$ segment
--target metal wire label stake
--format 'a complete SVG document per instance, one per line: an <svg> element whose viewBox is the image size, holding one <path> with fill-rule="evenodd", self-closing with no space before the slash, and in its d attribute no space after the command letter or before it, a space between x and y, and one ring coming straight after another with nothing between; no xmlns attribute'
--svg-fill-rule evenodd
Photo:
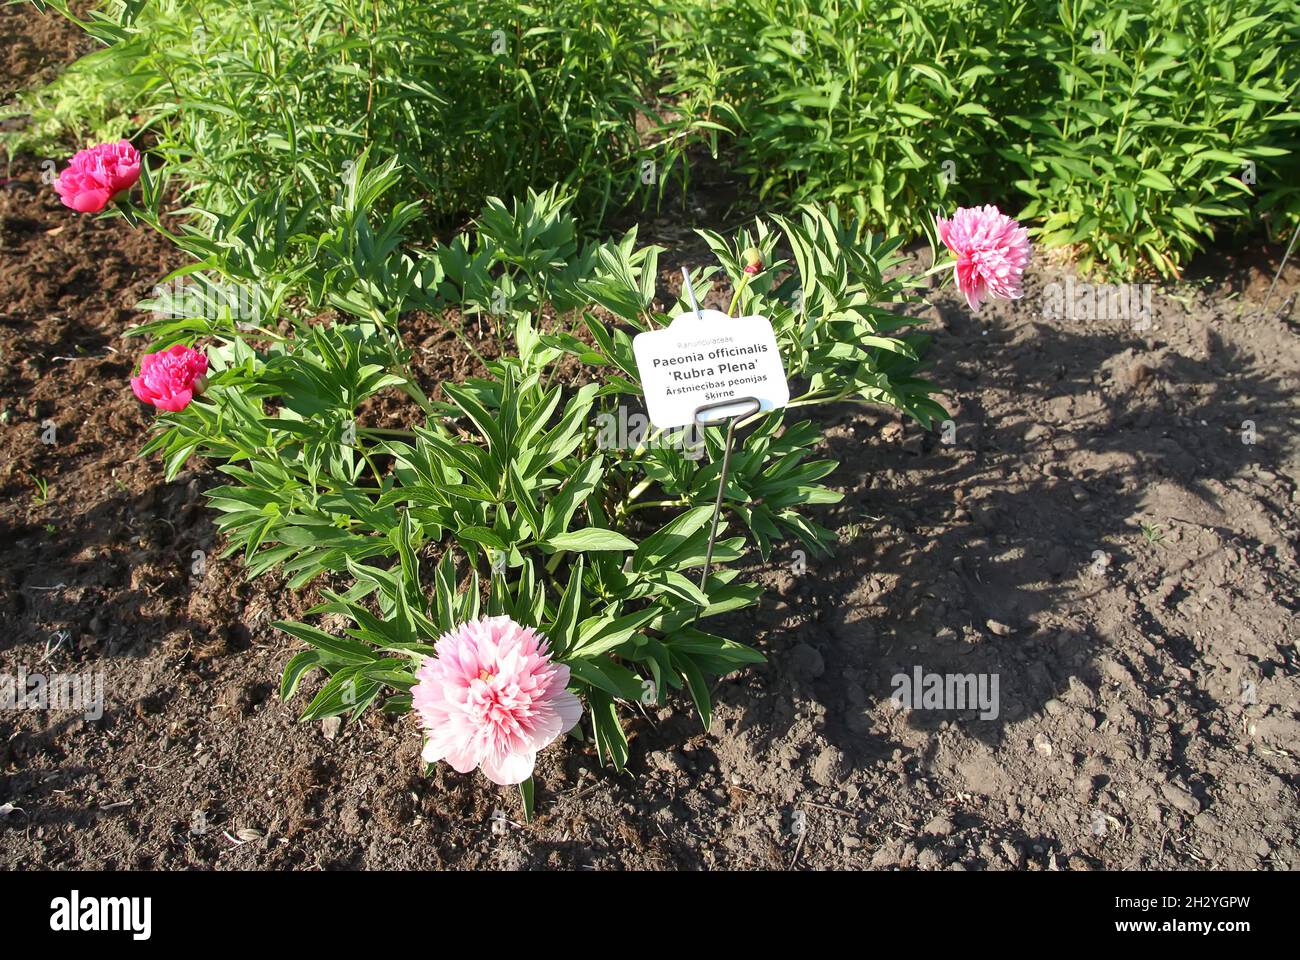
<svg viewBox="0 0 1300 960"><path fill-rule="evenodd" d="M666 430L693 424L701 427L727 425L718 488L700 587L705 588L715 546L738 420L785 406L789 401L789 389L771 322L762 316L731 317L720 311L700 308L688 269L683 268L683 293L691 309L675 317L669 327L637 334L632 343L651 421L657 429Z"/></svg>
<svg viewBox="0 0 1300 960"><path fill-rule="evenodd" d="M718 492L714 507L703 569L700 582L700 590L704 590L707 580L715 545L733 445L735 426L739 418L759 413L761 403L755 398L747 397L704 406L696 410L696 423L705 427L721 420L707 418L708 413L716 411L720 408L725 408L729 411L739 407L739 411L722 414L727 423L727 428L719 480Z"/></svg>

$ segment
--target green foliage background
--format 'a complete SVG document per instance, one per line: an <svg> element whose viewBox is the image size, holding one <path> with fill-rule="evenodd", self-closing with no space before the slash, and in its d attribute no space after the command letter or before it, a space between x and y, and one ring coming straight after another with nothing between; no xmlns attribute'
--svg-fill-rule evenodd
<svg viewBox="0 0 1300 960"><path fill-rule="evenodd" d="M86 26L108 45L14 108L31 122L7 137L10 147L58 155L60 136L84 140L143 132L201 208L227 212L271 188L303 201L329 192L363 150L400 161L407 177L398 200L421 201L425 235L461 228L490 196L513 197L557 183L573 188L580 225L593 231L613 209L661 201L689 178L692 161L708 150L750 185L749 205L778 209L792 202L831 201L877 228L914 236L935 209L988 201L1033 220L1038 243L1074 247L1083 264L1117 276L1154 271L1171 276L1224 225L1283 233L1300 218L1300 111L1300 4L1295 0L1119 0L912 0L903 4L872 0L564 0L536 5L496 0L471 4L405 0L258 0L237 4L199 0L109 0Z"/></svg>

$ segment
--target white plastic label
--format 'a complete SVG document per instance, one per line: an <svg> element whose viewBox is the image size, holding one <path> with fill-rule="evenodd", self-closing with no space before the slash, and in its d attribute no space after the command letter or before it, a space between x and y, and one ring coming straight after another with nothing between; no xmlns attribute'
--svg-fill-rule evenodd
<svg viewBox="0 0 1300 960"><path fill-rule="evenodd" d="M726 402L750 397L758 401L758 410L765 411L781 408L789 403L789 387L770 320L759 316L732 318L718 310L680 313L667 328L638 334L632 343L646 399L649 417L655 428L668 429L691 424L699 407L718 405L720 409L709 413L705 420L713 420L733 415Z"/></svg>

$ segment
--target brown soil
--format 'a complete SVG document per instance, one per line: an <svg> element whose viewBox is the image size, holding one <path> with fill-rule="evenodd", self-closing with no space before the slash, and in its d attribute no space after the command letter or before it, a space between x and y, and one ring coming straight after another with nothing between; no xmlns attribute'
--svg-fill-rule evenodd
<svg viewBox="0 0 1300 960"><path fill-rule="evenodd" d="M42 85L52 80L65 64L94 49L97 43L69 20L53 12L39 15L31 4L0 4L0 80L0 105L4 104L21 89ZM81 17L94 5L83 1L70 4Z"/></svg>
<svg viewBox="0 0 1300 960"><path fill-rule="evenodd" d="M124 223L72 216L23 162L13 175L32 185L0 190L0 673L102 673L106 708L97 721L66 710L0 712L0 811L0 867L735 868L1293 868L1300 864L1300 673L1294 611L1300 592L1295 394L1300 368L1294 302L1300 271L1289 269L1267 315L1259 311L1271 274L1260 250L1202 260L1200 279L1155 290L1152 328L1137 331L1130 320L1046 320L1043 284L1065 280L1061 269L1035 267L1023 300L972 315L947 291L929 309L934 381L946 387L957 430L950 444L878 412L847 407L819 411L845 500L820 517L842 535L834 560L816 560L787 549L748 570L768 587L758 608L732 617L721 632L758 643L770 661L717 684L714 726L703 732L685 700L635 721L631 770L615 776L576 740L545 752L539 770L539 819L521 827L516 795L443 768L423 779L412 721L369 715L353 726L299 725L275 684L296 643L268 625L308 608L316 593L289 594L273 576L247 584L237 559L224 560L199 492L214 482L205 463L165 485L157 459L135 459L152 419L126 384L142 342L120 336L134 320L131 308L178 260L164 245ZM998 675L1000 715L894 708L892 678L919 665L925 672ZM411 339L429 385L468 370L448 332L415 317ZM697 247L677 250L680 262L702 263ZM1254 421L1256 443L1243 443L1243 422Z"/></svg>

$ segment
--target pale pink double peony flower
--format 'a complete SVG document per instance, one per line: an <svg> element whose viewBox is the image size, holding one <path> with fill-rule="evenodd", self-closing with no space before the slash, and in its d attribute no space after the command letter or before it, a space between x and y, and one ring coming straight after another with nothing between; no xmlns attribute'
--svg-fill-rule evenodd
<svg viewBox="0 0 1300 960"><path fill-rule="evenodd" d="M137 398L164 411L177 412L185 408L191 401L196 391L202 390L209 361L204 354L182 344L176 344L166 350L145 355L141 362L139 376L131 378L131 387Z"/></svg>
<svg viewBox="0 0 1300 960"><path fill-rule="evenodd" d="M936 222L940 239L956 256L956 286L965 296L972 310L977 310L983 300L990 296L1002 299L1017 299L1022 296L1021 281L1031 251L1026 229L991 205L981 207L957 209L951 220L939 217Z"/></svg>
<svg viewBox="0 0 1300 960"><path fill-rule="evenodd" d="M417 672L418 683L412 689L412 705L428 737L422 756L428 762L444 760L462 774L480 767L489 780L502 785L522 783L532 775L537 753L576 725L583 714L581 702L568 689L569 667L553 662L546 639L533 628L522 626L505 615L466 622L437 639L435 656L426 658Z"/></svg>
<svg viewBox="0 0 1300 960"><path fill-rule="evenodd" d="M141 156L130 142L123 140L114 143L100 144L77 152L54 184L64 205L82 213L96 213L101 211L117 196L128 190L139 180L141 173Z"/></svg>

